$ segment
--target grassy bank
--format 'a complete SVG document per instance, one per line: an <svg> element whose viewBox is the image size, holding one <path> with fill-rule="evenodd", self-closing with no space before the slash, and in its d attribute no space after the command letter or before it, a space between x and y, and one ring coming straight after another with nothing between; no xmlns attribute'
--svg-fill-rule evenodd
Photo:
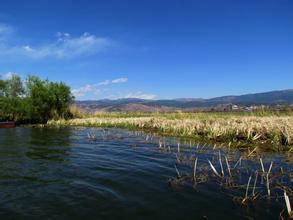
<svg viewBox="0 0 293 220"><path fill-rule="evenodd" d="M237 113L98 113L90 117L67 120L52 120L48 122L48 126L81 126L104 127L111 127L137 129L155 132L165 135L170 135L174 136L187 137L204 140L229 143L239 146L250 146L261 145L264 147L272 149L291 149L292 145L293 131L293 116L290 114L278 115L269 113L265 114Z"/></svg>

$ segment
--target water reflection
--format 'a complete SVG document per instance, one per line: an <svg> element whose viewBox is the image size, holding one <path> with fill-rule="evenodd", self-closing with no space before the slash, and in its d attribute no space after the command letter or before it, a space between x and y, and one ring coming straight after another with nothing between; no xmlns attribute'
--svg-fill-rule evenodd
<svg viewBox="0 0 293 220"><path fill-rule="evenodd" d="M64 162L66 158L70 153L70 147L71 143L70 138L72 134L72 129L57 128L51 129L46 128L42 128L38 129L34 128L35 129L29 129L29 134L28 134L30 138L28 142L28 149L26 153L26 156L31 159L36 160L40 159L44 160L48 160L56 162Z"/></svg>
<svg viewBox="0 0 293 220"><path fill-rule="evenodd" d="M54 163L64 163L70 154L71 148L71 143L70 139L71 135L71 129L48 129L26 128L19 127L12 129L0 129L0 183L2 184L9 183L10 185L14 182L16 186L21 188L23 183L36 183L40 184L59 181L53 174L57 167Z"/></svg>

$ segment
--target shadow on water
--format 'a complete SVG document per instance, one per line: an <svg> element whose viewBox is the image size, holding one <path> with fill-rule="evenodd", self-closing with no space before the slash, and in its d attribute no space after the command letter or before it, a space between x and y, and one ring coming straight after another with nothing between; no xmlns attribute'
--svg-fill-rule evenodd
<svg viewBox="0 0 293 220"><path fill-rule="evenodd" d="M52 129L43 128L39 129L34 128L29 130L29 135L30 139L28 144L29 148L28 153L27 151L26 156L32 159L40 159L53 161L58 162L63 162L70 152L70 144L71 129L64 129L60 128Z"/></svg>
<svg viewBox="0 0 293 220"><path fill-rule="evenodd" d="M0 129L0 219L172 219L276 219L284 207L283 198L275 193L283 192L272 189L272 199L264 197L258 201L244 206L235 201L239 197L243 197L249 175L251 170L260 169L256 157L244 160L238 170L232 170L234 178L217 178L210 169L207 160L211 161L219 172L219 167L216 163L219 150L228 157L229 162L235 164L237 159L245 154L237 151L231 152L219 147L216 151L209 146L201 145L187 141L181 141L178 149L178 139L157 136L117 129L67 128L57 129L18 128L14 129ZM267 154L263 156L265 168L269 167L269 163L273 158L275 163L271 173L277 173L280 166L287 173L282 180L287 187L292 190L292 164L288 156ZM194 159L198 158L196 178L197 184L195 185L192 178ZM258 181L257 192L265 194L262 183ZM179 171L180 179L175 171L174 164ZM224 183L229 180L229 187ZM231 188L232 183L238 186Z"/></svg>
<svg viewBox="0 0 293 220"><path fill-rule="evenodd" d="M1 140L0 147L0 155L2 154L6 157L10 156L13 157L23 157L25 156L33 160L41 159L59 162L63 162L70 151L70 143L71 129L55 129L21 128L16 128L14 129L1 129L0 132Z"/></svg>

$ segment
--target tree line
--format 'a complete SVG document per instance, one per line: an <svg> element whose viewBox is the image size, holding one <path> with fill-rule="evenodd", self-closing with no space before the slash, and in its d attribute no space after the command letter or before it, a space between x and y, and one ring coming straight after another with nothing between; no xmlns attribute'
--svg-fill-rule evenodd
<svg viewBox="0 0 293 220"><path fill-rule="evenodd" d="M30 75L23 81L18 75L14 74L8 79L0 79L0 121L12 120L21 123L46 123L48 120L58 118L68 118L72 117L70 110L70 106L74 100L74 98L71 92L70 87L62 82L51 82L47 80L43 80L36 76Z"/></svg>

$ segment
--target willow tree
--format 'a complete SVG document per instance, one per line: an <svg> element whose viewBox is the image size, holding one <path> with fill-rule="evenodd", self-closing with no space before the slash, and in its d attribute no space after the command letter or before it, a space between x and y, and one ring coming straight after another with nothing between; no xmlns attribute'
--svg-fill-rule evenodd
<svg viewBox="0 0 293 220"><path fill-rule="evenodd" d="M16 120L20 117L19 116L23 115L24 111L22 103L23 101L23 96L25 92L23 84L21 79L18 75L14 74L8 79L0 81L0 117L7 120Z"/></svg>
<svg viewBox="0 0 293 220"><path fill-rule="evenodd" d="M31 75L27 77L27 78L24 84L18 75L13 75L8 80L0 80L0 120L15 120L20 122L39 123L46 123L49 119L56 118L67 118L71 116L70 113L69 108L74 99L68 86L61 82L50 82Z"/></svg>
<svg viewBox="0 0 293 220"><path fill-rule="evenodd" d="M29 110L32 120L39 122L44 123L53 118L68 118L70 115L69 108L74 99L71 93L70 87L61 82L50 82L47 80L42 80L35 76L28 76L26 82L26 86L27 90L26 95L28 99L30 109Z"/></svg>

